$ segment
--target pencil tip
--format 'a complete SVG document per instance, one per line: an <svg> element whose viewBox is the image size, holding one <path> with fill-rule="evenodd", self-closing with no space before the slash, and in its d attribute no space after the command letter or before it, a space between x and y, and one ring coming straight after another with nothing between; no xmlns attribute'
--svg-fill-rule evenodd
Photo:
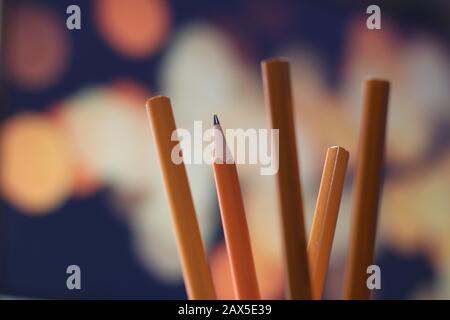
<svg viewBox="0 0 450 320"><path fill-rule="evenodd" d="M213 124L216 125L220 125L219 119L218 119L217 115L214 114L213 120Z"/></svg>

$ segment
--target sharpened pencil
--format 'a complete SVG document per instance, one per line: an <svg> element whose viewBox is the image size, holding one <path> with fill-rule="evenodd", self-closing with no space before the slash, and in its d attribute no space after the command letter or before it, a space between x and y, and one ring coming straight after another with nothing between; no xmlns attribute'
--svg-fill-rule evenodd
<svg viewBox="0 0 450 320"><path fill-rule="evenodd" d="M248 228L236 165L226 144L225 138L217 116L214 116L214 141L213 168L222 221L230 264L235 293L238 299L251 300L260 299L260 295L257 280L250 239Z"/></svg>

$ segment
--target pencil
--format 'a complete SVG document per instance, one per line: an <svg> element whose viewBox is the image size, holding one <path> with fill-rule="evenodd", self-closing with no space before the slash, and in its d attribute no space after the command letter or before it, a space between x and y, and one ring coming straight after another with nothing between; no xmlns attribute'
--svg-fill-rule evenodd
<svg viewBox="0 0 450 320"><path fill-rule="evenodd" d="M178 141L172 141L171 137L176 128L170 100L167 97L159 96L148 100L146 106L153 138L156 147L165 187L167 197L169 201L178 250L181 262L183 275L186 288L189 299L215 299L216 296L211 275L201 237L185 168L184 163L176 164L172 161L171 156L172 150L179 145Z"/></svg>
<svg viewBox="0 0 450 320"><path fill-rule="evenodd" d="M310 237L307 250L310 269L311 280L312 298L318 301L322 296L332 246L339 208L345 177L349 154L344 148L336 146L328 148L315 209Z"/></svg>
<svg viewBox="0 0 450 320"><path fill-rule="evenodd" d="M292 97L290 79L289 62L282 59L276 58L263 61L262 68L266 107L272 129L279 129L279 170L277 174L277 181L283 239L283 252L285 264L287 297L291 299L311 299L310 281L307 258L302 198L301 191L293 114Z"/></svg>
<svg viewBox="0 0 450 320"><path fill-rule="evenodd" d="M250 239L240 187L236 165L226 144L225 138L217 116L214 116L214 141L213 168L217 193L218 197L226 243L230 264L235 293L238 299L251 300L260 299L260 295L257 280Z"/></svg>
<svg viewBox="0 0 450 320"><path fill-rule="evenodd" d="M389 90L389 83L383 80L371 79L364 82L363 108L354 185L354 194L352 212L352 223L350 235L349 251L345 278L344 299L370 299L370 292L366 285L367 278L367 268L373 264L378 210L380 189L382 181L382 175L384 156L384 149Z"/></svg>

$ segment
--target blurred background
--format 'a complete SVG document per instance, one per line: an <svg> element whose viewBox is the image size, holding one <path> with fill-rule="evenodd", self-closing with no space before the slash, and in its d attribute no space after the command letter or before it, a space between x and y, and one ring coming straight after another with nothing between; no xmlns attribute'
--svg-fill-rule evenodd
<svg viewBox="0 0 450 320"><path fill-rule="evenodd" d="M384 77L392 82L388 121L385 179L379 219L376 262L381 268L382 289L375 293L376 299L450 299L450 45L450 1L380 1L382 30L368 30L366 8L372 3L364 1L266 1L100 0L95 1L1 0L2 37L0 152L0 294L36 298L174 299L186 298L165 194L144 107L145 100L155 94L170 95L178 127L193 128L193 120L202 120L207 128L216 112L225 128L266 128L260 66L261 59L280 55L290 58L306 223L310 227L327 146L343 145L351 154L327 281L326 299L342 298L342 281L348 244L352 189L361 105L362 81L368 76ZM257 165L238 166L262 297L272 299L283 298L283 273L274 176L261 176ZM187 165L192 192L219 298L234 298L223 238L211 167L206 165ZM74 264L81 266L81 290L66 289L66 266ZM73 3L81 8L81 30L66 29L66 8Z"/></svg>

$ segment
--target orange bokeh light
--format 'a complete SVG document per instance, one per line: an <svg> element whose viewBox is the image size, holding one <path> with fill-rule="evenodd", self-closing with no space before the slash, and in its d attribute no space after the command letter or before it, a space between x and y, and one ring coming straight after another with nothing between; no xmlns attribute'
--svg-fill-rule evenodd
<svg viewBox="0 0 450 320"><path fill-rule="evenodd" d="M112 83L110 87L111 90L131 102L132 105L137 107L142 110L143 101L144 102L152 96L152 94L149 89L138 83L132 80L125 79L121 79Z"/></svg>
<svg viewBox="0 0 450 320"><path fill-rule="evenodd" d="M96 20L100 33L111 46L125 56L133 58L142 58L150 55L160 48L167 36L170 30L171 20L171 12L166 1L160 0L134 0L131 6L128 1L118 0L95 0Z"/></svg>
<svg viewBox="0 0 450 320"><path fill-rule="evenodd" d="M2 173L0 177L0 186L3 196L16 207L25 213L36 215L48 213L62 203L70 193L73 172L70 156L64 136L60 128L49 119L41 115L27 113L8 120L2 127L0 138L0 169Z"/></svg>

